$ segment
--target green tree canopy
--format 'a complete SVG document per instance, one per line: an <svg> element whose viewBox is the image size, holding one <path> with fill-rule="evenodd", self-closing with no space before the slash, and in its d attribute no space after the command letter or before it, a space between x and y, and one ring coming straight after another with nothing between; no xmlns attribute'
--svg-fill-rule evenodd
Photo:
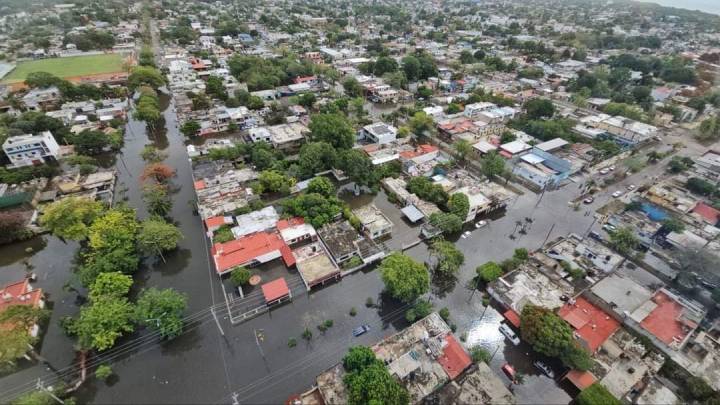
<svg viewBox="0 0 720 405"><path fill-rule="evenodd" d="M323 176L319 176L312 179L308 184L307 192L320 194L326 197L335 196L336 192L335 187L332 182L329 178Z"/></svg>
<svg viewBox="0 0 720 405"><path fill-rule="evenodd" d="M299 155L298 163L300 170L300 174L304 177L309 177L315 174L332 168L336 162L337 154L335 149L330 143L324 142L312 142L306 144L301 147Z"/></svg>
<svg viewBox="0 0 720 405"><path fill-rule="evenodd" d="M639 241L637 238L633 229L627 226L625 227L621 227L610 233L610 244L615 250L624 255L627 255L633 252L639 245Z"/></svg>
<svg viewBox="0 0 720 405"><path fill-rule="evenodd" d="M65 239L76 240L83 240L88 236L89 228L93 221L101 215L103 211L103 205L99 202L87 198L69 197L52 203L45 208L39 222L54 235Z"/></svg>
<svg viewBox="0 0 720 405"><path fill-rule="evenodd" d="M434 269L439 275L451 275L457 273L461 265L464 263L465 259L464 254L451 242L438 238L431 243L430 250L431 254L438 259Z"/></svg>
<svg viewBox="0 0 720 405"><path fill-rule="evenodd" d="M374 181L373 170L374 170L372 162L366 153L358 149L352 149L340 152L338 160L340 167L348 177L358 185L363 186L368 186Z"/></svg>
<svg viewBox="0 0 720 405"><path fill-rule="evenodd" d="M486 283L492 282L502 276L503 272L502 267L493 261L489 261L477 267L476 270L477 275Z"/></svg>
<svg viewBox="0 0 720 405"><path fill-rule="evenodd" d="M352 127L345 116L338 114L329 114L317 114L312 116L309 126L310 131L310 137L312 141L320 141L328 143L338 149L349 149L355 144L355 134Z"/></svg>
<svg viewBox="0 0 720 405"><path fill-rule="evenodd" d="M163 338L168 339L173 339L181 334L183 326L183 314L187 305L187 296L170 288L161 290L155 288L151 288L142 291L137 301L134 313L134 319L139 324L145 325L154 330L158 331Z"/></svg>
<svg viewBox="0 0 720 405"><path fill-rule="evenodd" d="M480 159L482 173L489 178L492 178L503 174L505 170L505 159L496 152L492 150Z"/></svg>
<svg viewBox="0 0 720 405"><path fill-rule="evenodd" d="M166 80L160 71L153 67L149 66L137 66L132 69L128 79L128 88L133 91L141 86L148 86L154 89L161 87L166 84Z"/></svg>
<svg viewBox="0 0 720 405"><path fill-rule="evenodd" d="M455 193L450 196L448 203L448 209L450 213L454 214L460 218L464 221L467 217L469 212L469 200L466 194L462 193Z"/></svg>
<svg viewBox="0 0 720 405"><path fill-rule="evenodd" d="M521 315L521 323L520 328L522 338L532 345L533 349L543 354L553 357L560 357L566 366L581 370L588 370L593 364L587 351L579 346L573 336L573 331L569 324L549 309L528 304L523 307Z"/></svg>
<svg viewBox="0 0 720 405"><path fill-rule="evenodd" d="M91 301L98 301L104 299L125 297L128 294L133 283L132 277L119 272L109 272L98 275L98 276L90 287L89 294Z"/></svg>
<svg viewBox="0 0 720 405"><path fill-rule="evenodd" d="M620 405L623 403L616 398L602 385L598 381L581 392L576 399L578 405Z"/></svg>
<svg viewBox="0 0 720 405"><path fill-rule="evenodd" d="M330 222L342 213L343 205L341 201L335 197L326 197L317 193L306 193L292 199L286 199L283 203L284 211L290 215L303 217L307 221L317 228L321 227L325 224Z"/></svg>
<svg viewBox="0 0 720 405"><path fill-rule="evenodd" d="M452 213L438 212L431 214L429 220L430 224L440 229L442 233L446 235L455 233L459 232L462 228L463 223L463 219Z"/></svg>
<svg viewBox="0 0 720 405"><path fill-rule="evenodd" d="M524 108L528 116L532 119L550 118L554 115L555 111L554 106L551 101L545 99L539 98L535 98L530 100L529 100L524 104Z"/></svg>
<svg viewBox="0 0 720 405"><path fill-rule="evenodd" d="M182 238L182 234L178 228L174 225L166 222L158 218L151 218L142 222L137 237L137 241L140 252L150 255L159 255L164 260L163 252L169 251L175 249L178 243Z"/></svg>
<svg viewBox="0 0 720 405"><path fill-rule="evenodd" d="M343 361L344 366L350 370L343 380L348 389L348 401L350 405L379 404L383 403L397 405L409 404L409 396L407 392L389 372L383 363L375 358L374 354L369 348L353 347Z"/></svg>
<svg viewBox="0 0 720 405"><path fill-rule="evenodd" d="M380 269L383 281L387 289L393 297L407 303L411 302L429 290L429 276L427 270L424 265L415 261L408 256L398 253L393 253L381 261Z"/></svg>

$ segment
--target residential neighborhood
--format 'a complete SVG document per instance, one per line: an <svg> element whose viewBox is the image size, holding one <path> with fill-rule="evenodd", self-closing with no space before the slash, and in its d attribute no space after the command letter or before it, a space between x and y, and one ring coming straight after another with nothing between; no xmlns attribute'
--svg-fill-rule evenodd
<svg viewBox="0 0 720 405"><path fill-rule="evenodd" d="M0 291L0 403L14 403L451 404L715 404L720 400L720 12L710 4L555 0L458 2L292 1L239 2L186 0L12 1L0 3Z"/></svg>

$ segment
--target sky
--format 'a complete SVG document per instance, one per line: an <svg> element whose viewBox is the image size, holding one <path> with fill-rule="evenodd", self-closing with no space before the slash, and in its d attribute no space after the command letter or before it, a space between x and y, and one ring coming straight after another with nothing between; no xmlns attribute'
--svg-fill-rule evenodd
<svg viewBox="0 0 720 405"><path fill-rule="evenodd" d="M709 13L720 15L720 0L637 0L642 2L655 3L665 6L693 10L700 10Z"/></svg>

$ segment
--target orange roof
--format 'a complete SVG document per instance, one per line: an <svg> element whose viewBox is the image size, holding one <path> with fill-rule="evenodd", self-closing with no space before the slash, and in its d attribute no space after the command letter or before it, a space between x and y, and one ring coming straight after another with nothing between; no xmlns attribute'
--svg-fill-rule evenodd
<svg viewBox="0 0 720 405"><path fill-rule="evenodd" d="M27 278L23 280L7 285L0 290L0 313L11 306L18 305L31 305L36 308L39 305L43 295L42 289L32 289Z"/></svg>
<svg viewBox="0 0 720 405"><path fill-rule="evenodd" d="M301 217L294 217L292 218L279 220L276 225L277 229L281 230L285 229L304 224L305 223L303 218Z"/></svg>
<svg viewBox="0 0 720 405"><path fill-rule="evenodd" d="M194 182L194 189L197 190L201 190L205 188L206 186L206 184L204 180L199 180Z"/></svg>
<svg viewBox="0 0 720 405"><path fill-rule="evenodd" d="M445 338L447 344L444 349L442 356L438 357L438 361L446 372L451 380L453 380L463 372L468 367L472 364L471 358L457 341L452 334L448 334Z"/></svg>
<svg viewBox="0 0 720 405"><path fill-rule="evenodd" d="M683 321L681 316L684 311L684 307L661 290L652 297L652 301L658 306L646 317L641 322L641 326L647 330L660 340L669 345L675 341L683 341L689 332L698 325L690 320Z"/></svg>
<svg viewBox="0 0 720 405"><path fill-rule="evenodd" d="M277 257L282 256L282 250L286 245L282 238L276 233L259 232L242 238L224 243L217 243L212 248L212 252L216 267L216 270L220 275L235 267L245 265L259 258L259 257L277 253ZM286 265L291 265L295 262L289 264L286 260Z"/></svg>
<svg viewBox="0 0 720 405"><path fill-rule="evenodd" d="M296 77L293 82L297 84L306 82L316 80L316 76L306 76L304 77Z"/></svg>
<svg viewBox="0 0 720 405"><path fill-rule="evenodd" d="M415 151L404 151L399 154L402 157L410 159L415 157L434 152L439 150L437 146L426 144L422 144L417 147Z"/></svg>
<svg viewBox="0 0 720 405"><path fill-rule="evenodd" d="M289 295L289 289L285 280L281 277L270 282L266 283L261 286L266 302L268 303L284 297L285 296Z"/></svg>
<svg viewBox="0 0 720 405"><path fill-rule="evenodd" d="M620 323L599 308L582 297L578 297L573 304L565 304L559 310L558 315L571 325L582 339L586 345L587 349L594 353L620 326Z"/></svg>
<svg viewBox="0 0 720 405"><path fill-rule="evenodd" d="M205 220L205 225L208 230L212 229L213 228L219 227L225 224L225 217L223 216L214 216L216 217L211 217Z"/></svg>
<svg viewBox="0 0 720 405"><path fill-rule="evenodd" d="M704 219L713 225L717 224L720 220L720 210L718 210L713 207L708 205L701 201L696 204L697 205L693 208L693 212L697 214Z"/></svg>
<svg viewBox="0 0 720 405"><path fill-rule="evenodd" d="M379 150L380 146L377 144L370 144L362 147L363 150L367 153L371 153L376 151Z"/></svg>
<svg viewBox="0 0 720 405"><path fill-rule="evenodd" d="M574 385L581 390L582 390L590 386L596 382L596 378L593 374L588 371L571 370L567 373L565 378L569 380Z"/></svg>
<svg viewBox="0 0 720 405"><path fill-rule="evenodd" d="M520 327L520 318L519 314L515 311L511 309L508 309L503 315L512 325L518 328Z"/></svg>

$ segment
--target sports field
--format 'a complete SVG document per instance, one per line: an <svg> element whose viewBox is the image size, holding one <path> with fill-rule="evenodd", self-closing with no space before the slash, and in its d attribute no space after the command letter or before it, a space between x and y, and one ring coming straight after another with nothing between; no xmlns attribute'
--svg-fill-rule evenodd
<svg viewBox="0 0 720 405"><path fill-rule="evenodd" d="M42 71L50 73L61 78L67 78L80 76L100 74L122 72L123 55L119 54L102 54L100 55L93 55L72 57L43 59L21 62L17 64L16 68L3 78L2 83L16 83L24 81L26 77L29 73Z"/></svg>

